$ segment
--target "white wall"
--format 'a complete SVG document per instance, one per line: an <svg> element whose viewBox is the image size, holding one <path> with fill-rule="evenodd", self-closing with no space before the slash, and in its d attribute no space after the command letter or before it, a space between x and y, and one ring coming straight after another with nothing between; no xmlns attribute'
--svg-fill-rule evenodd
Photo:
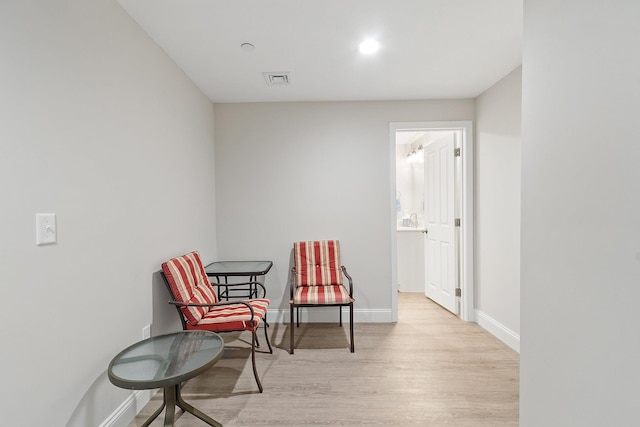
<svg viewBox="0 0 640 427"><path fill-rule="evenodd" d="M295 240L335 238L342 240L343 262L355 280L356 316L357 321L391 321L391 230L396 221L391 216L395 196L391 190L391 149L389 137L389 122L446 121L469 120L473 118L473 100L453 100L448 101L272 103L215 104L218 253L222 259L261 258L274 260L274 267L266 279L273 308L288 310L288 278L290 250Z"/></svg>
<svg viewBox="0 0 640 427"><path fill-rule="evenodd" d="M640 182L640 129L636 124L640 110L640 24L640 2L619 0L604 2L596 0L555 1L551 0L525 0L523 76L522 211L522 269L521 423L521 427L555 426L637 426L639 421L640 391L638 304L640 297L640 201L638 186Z"/></svg>
<svg viewBox="0 0 640 427"><path fill-rule="evenodd" d="M476 161L475 165L476 231L476 318L479 323L515 349L519 350L520 340L520 244L521 120L521 85L522 71L520 66L482 94L476 100Z"/></svg>
<svg viewBox="0 0 640 427"><path fill-rule="evenodd" d="M2 424L9 426L98 426L132 393L112 386L104 375L110 360L117 352L141 338L141 329L152 321L152 286L160 286L156 272L164 259L198 248L208 260L215 257L213 106L113 0L0 1L0 187L2 235L0 249L3 303L0 322L2 349L0 357ZM39 212L57 213L58 244L39 247L35 246L35 214Z"/></svg>

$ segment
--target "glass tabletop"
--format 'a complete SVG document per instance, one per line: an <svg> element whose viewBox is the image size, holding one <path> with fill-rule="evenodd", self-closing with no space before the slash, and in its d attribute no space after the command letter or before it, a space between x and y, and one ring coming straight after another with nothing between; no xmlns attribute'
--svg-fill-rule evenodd
<svg viewBox="0 0 640 427"><path fill-rule="evenodd" d="M208 276L258 276L267 274L273 264L272 261L217 261L205 266L205 271Z"/></svg>
<svg viewBox="0 0 640 427"><path fill-rule="evenodd" d="M127 348L114 357L108 368L108 377L113 384L122 388L131 389L145 389L160 388L181 383L196 376L214 364L222 355L224 347L224 342L220 336L212 332L204 331L180 331L180 332L154 337L141 341Z"/></svg>

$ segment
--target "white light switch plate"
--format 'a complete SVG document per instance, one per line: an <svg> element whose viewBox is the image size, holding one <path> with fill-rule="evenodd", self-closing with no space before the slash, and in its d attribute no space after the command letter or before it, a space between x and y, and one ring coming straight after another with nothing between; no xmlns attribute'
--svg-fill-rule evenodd
<svg viewBox="0 0 640 427"><path fill-rule="evenodd" d="M56 243L57 239L56 226L56 215L52 213L46 213L42 214L36 214L36 244L38 245L51 244Z"/></svg>

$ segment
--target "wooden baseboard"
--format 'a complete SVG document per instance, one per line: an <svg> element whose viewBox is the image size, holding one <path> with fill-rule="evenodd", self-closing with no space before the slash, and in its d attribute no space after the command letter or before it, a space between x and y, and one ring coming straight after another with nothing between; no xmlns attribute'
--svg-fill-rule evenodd
<svg viewBox="0 0 640 427"><path fill-rule="evenodd" d="M520 336L491 317L476 309L476 320L479 325L517 352L520 353Z"/></svg>
<svg viewBox="0 0 640 427"><path fill-rule="evenodd" d="M135 417L150 400L157 390L138 390L131 393L119 407L105 420L101 423L99 427L127 427Z"/></svg>

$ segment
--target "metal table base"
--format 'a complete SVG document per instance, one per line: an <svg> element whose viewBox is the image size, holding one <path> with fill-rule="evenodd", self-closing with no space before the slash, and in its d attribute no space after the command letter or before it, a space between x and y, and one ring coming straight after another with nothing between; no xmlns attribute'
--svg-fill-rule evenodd
<svg viewBox="0 0 640 427"><path fill-rule="evenodd" d="M197 417L209 425L217 427L222 427L222 424L216 421L193 406L184 401L181 395L181 384L165 387L163 388L163 402L159 409L154 412L151 416L141 427L148 427L163 411L166 406L166 411L164 425L165 427L174 425L175 417L175 410L176 406L182 409L183 411L188 412Z"/></svg>

